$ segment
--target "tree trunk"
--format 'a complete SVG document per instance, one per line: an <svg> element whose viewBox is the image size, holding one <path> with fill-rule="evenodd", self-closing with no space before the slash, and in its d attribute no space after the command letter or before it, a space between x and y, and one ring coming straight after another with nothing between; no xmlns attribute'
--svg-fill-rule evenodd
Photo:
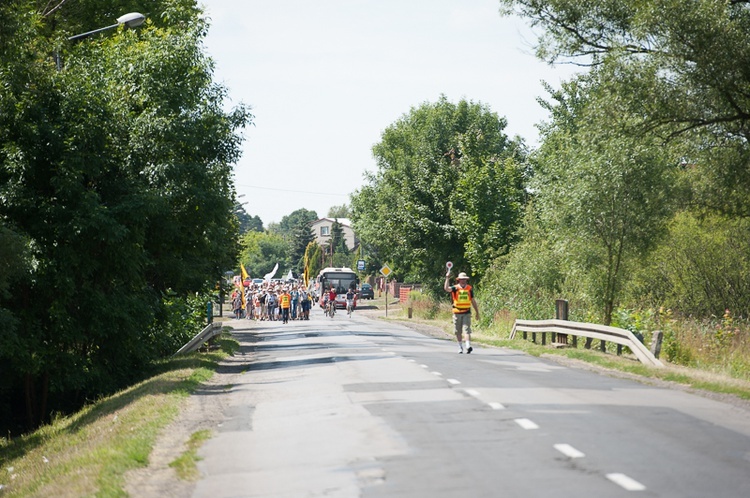
<svg viewBox="0 0 750 498"><path fill-rule="evenodd" d="M26 406L27 424L27 429L31 429L36 426L35 413L35 405L34 384L32 374L26 373L24 381L24 385Z"/></svg>

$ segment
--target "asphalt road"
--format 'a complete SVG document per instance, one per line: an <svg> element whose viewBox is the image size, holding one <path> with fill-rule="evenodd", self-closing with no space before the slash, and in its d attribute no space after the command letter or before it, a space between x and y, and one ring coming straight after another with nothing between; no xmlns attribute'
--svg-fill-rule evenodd
<svg viewBox="0 0 750 498"><path fill-rule="evenodd" d="M316 309L310 321L249 323L244 321L231 322L244 353L222 370L228 395L224 419L217 422L219 432L199 449L201 478L193 489L193 497L612 497L625 496L694 497L750 497L750 414L743 409L676 390L665 389L568 367L511 350L477 347L471 355L458 355L456 343L424 336L402 326L368 318L357 312L350 319L343 312L328 320Z"/></svg>

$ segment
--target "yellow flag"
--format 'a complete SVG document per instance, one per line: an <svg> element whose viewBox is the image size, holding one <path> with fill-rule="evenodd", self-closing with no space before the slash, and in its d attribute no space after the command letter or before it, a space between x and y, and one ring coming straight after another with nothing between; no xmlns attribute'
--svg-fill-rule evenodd
<svg viewBox="0 0 750 498"><path fill-rule="evenodd" d="M240 262L241 276L242 279L241 286L242 308L247 310L247 305L245 293L245 289L244 284L245 280L249 278L249 275L246 270L242 262Z"/></svg>

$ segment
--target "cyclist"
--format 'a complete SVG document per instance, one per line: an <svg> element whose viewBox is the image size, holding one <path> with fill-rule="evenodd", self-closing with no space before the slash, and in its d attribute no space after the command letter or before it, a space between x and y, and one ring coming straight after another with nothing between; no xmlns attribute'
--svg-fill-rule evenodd
<svg viewBox="0 0 750 498"><path fill-rule="evenodd" d="M355 292L353 288L349 288L349 289L346 295L346 301L347 313L350 318L352 311L353 313L354 305L354 301L356 293Z"/></svg>
<svg viewBox="0 0 750 498"><path fill-rule="evenodd" d="M337 294L335 288L332 286L329 291L328 296L328 313L331 318L334 316L335 312L335 303Z"/></svg>

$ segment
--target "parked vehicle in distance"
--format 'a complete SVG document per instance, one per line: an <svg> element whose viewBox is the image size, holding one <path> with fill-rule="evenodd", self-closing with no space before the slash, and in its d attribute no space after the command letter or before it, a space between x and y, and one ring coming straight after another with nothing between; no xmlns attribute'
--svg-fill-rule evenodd
<svg viewBox="0 0 750 498"><path fill-rule="evenodd" d="M370 284L364 283L361 287L359 293L359 298L362 299L370 299L370 300L374 299L374 290Z"/></svg>

